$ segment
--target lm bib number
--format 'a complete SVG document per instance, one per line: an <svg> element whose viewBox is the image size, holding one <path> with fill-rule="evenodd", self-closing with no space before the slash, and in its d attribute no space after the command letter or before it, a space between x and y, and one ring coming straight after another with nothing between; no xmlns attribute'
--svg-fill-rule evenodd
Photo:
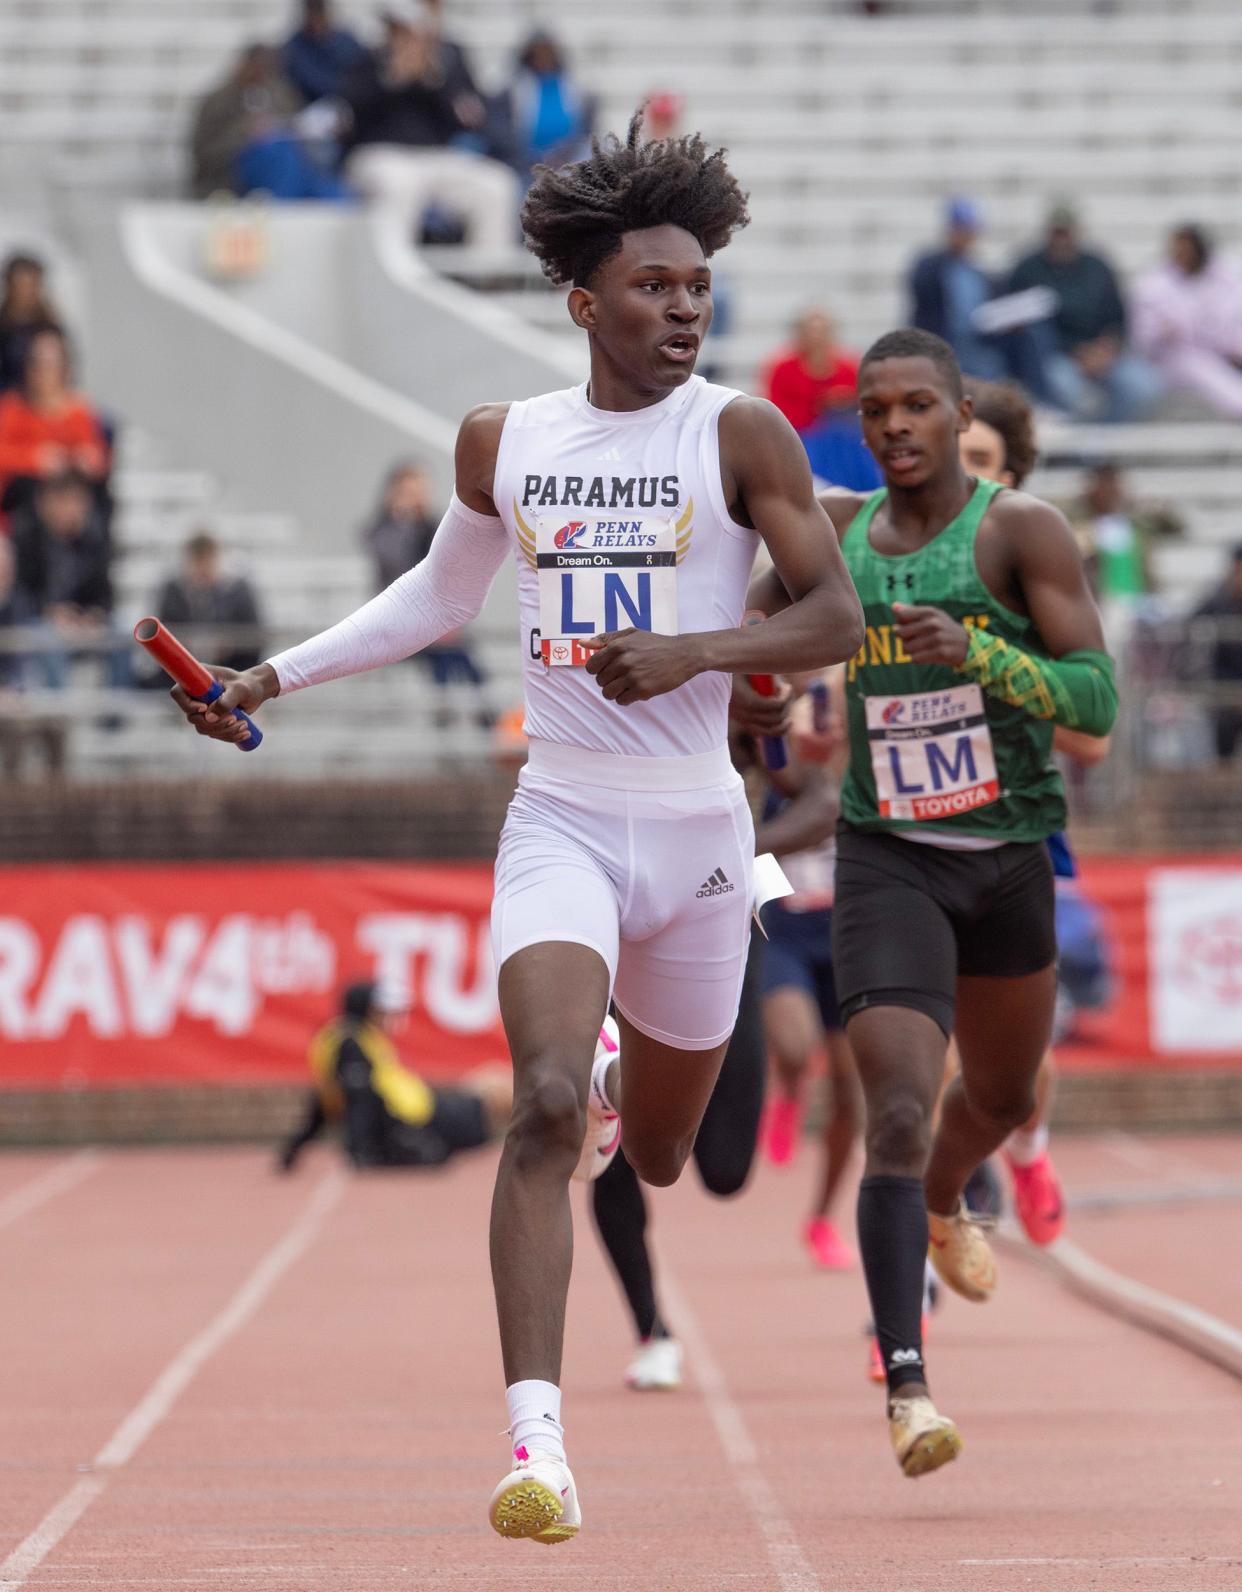
<svg viewBox="0 0 1242 1592"><path fill-rule="evenodd" d="M972 681L940 691L893 696L869 696L865 699L866 723L880 817L915 821L942 820L989 804L999 798L1000 790L981 688Z"/></svg>
<svg viewBox="0 0 1242 1592"><path fill-rule="evenodd" d="M540 517L535 526L535 548L540 610L540 650L545 665L580 665L590 656L584 642L596 634L633 627L666 635L678 635L677 600L677 534L672 518L648 515L570 520L556 515Z"/></svg>

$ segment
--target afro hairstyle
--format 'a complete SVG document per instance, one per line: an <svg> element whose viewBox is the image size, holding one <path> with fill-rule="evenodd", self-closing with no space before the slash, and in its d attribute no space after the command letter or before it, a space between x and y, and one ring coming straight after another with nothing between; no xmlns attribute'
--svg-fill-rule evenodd
<svg viewBox="0 0 1242 1592"><path fill-rule="evenodd" d="M613 135L592 141L592 154L583 160L558 168L538 166L520 216L528 247L540 261L544 274L556 284L587 286L601 265L619 251L624 233L667 225L677 226L694 235L708 257L728 243L733 232L748 224L747 197L726 164L724 150L709 152L699 133L645 143L641 137L643 111L632 117L624 142Z"/></svg>

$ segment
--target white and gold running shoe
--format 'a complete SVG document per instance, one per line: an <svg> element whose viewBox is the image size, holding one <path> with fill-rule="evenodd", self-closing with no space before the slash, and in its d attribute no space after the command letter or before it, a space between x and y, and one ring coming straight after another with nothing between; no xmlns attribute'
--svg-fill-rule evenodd
<svg viewBox="0 0 1242 1592"><path fill-rule="evenodd" d="M939 1468L957 1458L964 1447L961 1436L952 1420L938 1413L930 1397L924 1394L910 1397L895 1397L889 1401L890 1436L896 1458L905 1476L915 1478Z"/></svg>
<svg viewBox="0 0 1242 1592"><path fill-rule="evenodd" d="M967 1299L976 1302L986 1301L995 1289L997 1278L995 1258L986 1234L984 1221L971 1215L962 1201L953 1216L942 1216L929 1212L929 1257L935 1270L945 1284Z"/></svg>
<svg viewBox="0 0 1242 1592"><path fill-rule="evenodd" d="M610 1165L621 1143L621 1123L618 1114L605 1106L593 1086L589 1091L587 1123L582 1151L572 1176L577 1181L590 1182L599 1177ZM619 1030L614 1018L607 1016L601 1029L597 1043L593 1068L608 1065L620 1055Z"/></svg>
<svg viewBox="0 0 1242 1592"><path fill-rule="evenodd" d="M511 1539L528 1539L548 1544L565 1541L577 1535L581 1525L581 1511L572 1474L565 1462L537 1455L518 1462L494 1491L489 1507L490 1524L498 1534Z"/></svg>

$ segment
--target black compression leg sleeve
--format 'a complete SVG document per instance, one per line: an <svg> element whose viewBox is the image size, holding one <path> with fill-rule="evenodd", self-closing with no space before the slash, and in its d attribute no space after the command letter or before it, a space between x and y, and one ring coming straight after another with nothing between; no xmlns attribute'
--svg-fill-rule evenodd
<svg viewBox="0 0 1242 1592"><path fill-rule="evenodd" d="M922 1182L919 1178L881 1175L863 1178L859 1193L857 1212L858 1234L874 1323L891 1394L907 1382L927 1380L923 1364L921 1323L924 1271L928 1245L928 1222Z"/></svg>
<svg viewBox="0 0 1242 1592"><path fill-rule="evenodd" d="M652 1264L646 1241L647 1209L640 1182L621 1149L611 1165L592 1185L592 1207L599 1233L630 1307L640 1339L669 1336L657 1310Z"/></svg>
<svg viewBox="0 0 1242 1592"><path fill-rule="evenodd" d="M737 1021L715 1088L704 1115L694 1147L694 1155L704 1186L714 1195L727 1196L738 1193L747 1181L753 1162L766 1082L766 1055L763 1030L760 978L763 949L762 936L753 929Z"/></svg>

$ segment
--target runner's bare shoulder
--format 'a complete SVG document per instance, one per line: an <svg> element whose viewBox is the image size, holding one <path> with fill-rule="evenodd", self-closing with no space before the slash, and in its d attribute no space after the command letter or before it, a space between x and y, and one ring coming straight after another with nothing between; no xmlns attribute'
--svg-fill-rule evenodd
<svg viewBox="0 0 1242 1592"><path fill-rule="evenodd" d="M483 403L469 411L461 422L456 443L455 462L458 494L471 507L489 513L499 446L510 403ZM486 504L471 500L485 498Z"/></svg>

